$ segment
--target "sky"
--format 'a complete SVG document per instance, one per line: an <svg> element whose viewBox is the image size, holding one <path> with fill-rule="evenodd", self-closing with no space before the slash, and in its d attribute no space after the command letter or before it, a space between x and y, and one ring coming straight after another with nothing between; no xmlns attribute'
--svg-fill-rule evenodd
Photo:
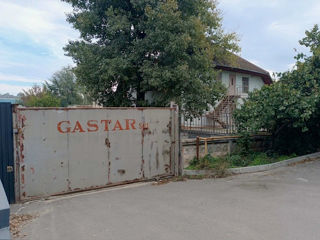
<svg viewBox="0 0 320 240"><path fill-rule="evenodd" d="M68 65L73 65L72 59L64 55L63 47L71 40L76 40L80 34L67 23L65 14L72 11L69 5L59 0L0 0L0 94L9 93L14 95L36 84L40 84L49 79L53 73ZM292 68L294 64L295 48L299 51L307 51L299 46L298 41L304 37L305 30L310 30L314 24L320 24L320 0L220 0L218 7L221 11L223 19L223 26L226 32L236 32L240 40L241 56L255 64L271 72L282 72Z"/></svg>

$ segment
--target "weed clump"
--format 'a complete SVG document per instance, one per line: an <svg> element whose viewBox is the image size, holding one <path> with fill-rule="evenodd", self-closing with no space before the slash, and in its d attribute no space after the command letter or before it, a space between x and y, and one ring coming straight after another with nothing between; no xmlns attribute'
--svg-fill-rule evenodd
<svg viewBox="0 0 320 240"><path fill-rule="evenodd" d="M240 154L231 154L226 156L218 157L214 157L209 154L199 159L195 158L191 161L190 160L189 166L185 169L194 170L203 170L212 169L216 170L217 174L221 175L226 172L227 169L231 167L241 167L254 166L268 164L285 160L298 156L296 154L286 155L279 155L274 153L262 152L253 152L246 155Z"/></svg>

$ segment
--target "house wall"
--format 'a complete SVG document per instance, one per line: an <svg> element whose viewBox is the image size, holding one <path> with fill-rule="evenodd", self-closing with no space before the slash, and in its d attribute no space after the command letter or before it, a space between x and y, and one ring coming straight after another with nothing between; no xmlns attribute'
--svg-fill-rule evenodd
<svg viewBox="0 0 320 240"><path fill-rule="evenodd" d="M229 86L229 73L231 72L223 71L222 70L221 76L221 80L223 84L227 87Z"/></svg>
<svg viewBox="0 0 320 240"><path fill-rule="evenodd" d="M250 92L255 90L256 89L260 89L265 85L262 78L257 76L250 76L249 85L249 90Z"/></svg>
<svg viewBox="0 0 320 240"><path fill-rule="evenodd" d="M246 76L249 80L249 92L251 92L255 89L261 89L262 86L265 85L263 80L261 77L247 74L231 72L232 71L226 71L222 70L220 73L219 80L221 80L224 86L228 88L229 86L229 78L230 74L236 74L236 89L237 93L241 93L241 96L237 98L236 107L240 108L244 101L248 97L248 93L242 93L242 78ZM192 134L199 134L196 130L201 130L201 126L212 127L216 127L215 122L210 118L204 115L202 117L190 120L185 119L182 115L181 123L184 129L188 131L194 130L198 133L192 132ZM224 108L224 112L222 114L219 118L220 121L228 124L230 127L219 129L215 129L215 134L225 134L230 133L234 130L233 121L229 119L231 119L232 110L229 108ZM209 109L206 113L211 112L222 102L220 101L213 106L209 104ZM206 132L205 131L200 133L205 134L211 135L214 133ZM219 126L219 124L216 125Z"/></svg>
<svg viewBox="0 0 320 240"><path fill-rule="evenodd" d="M236 90L243 92L242 91L242 77L248 77L249 79L249 92L251 92L255 90L256 89L260 89L265 85L262 78L258 76L255 76L247 74L230 72L231 71L221 71L221 80L225 87L229 88L229 75L232 74L236 74ZM240 108L244 101L244 99L248 97L248 94L244 93L241 93L241 97L237 101L237 107ZM196 120L197 122L201 122L202 120L202 124L206 124L207 122L207 117L203 117ZM214 106L209 106L209 112L213 111L215 107L219 104L219 102ZM190 120L184 124L187 126L190 126L194 124L190 124Z"/></svg>
<svg viewBox="0 0 320 240"><path fill-rule="evenodd" d="M263 79L260 77L247 74L239 73L235 73L236 75L236 89L238 90L242 90L242 77L248 77L249 79L249 91L251 92L255 89L261 89L264 84ZM232 72L226 71L222 71L221 78L223 84L227 87L229 86L229 76L231 73L235 74ZM248 94L243 94L244 96L244 97Z"/></svg>

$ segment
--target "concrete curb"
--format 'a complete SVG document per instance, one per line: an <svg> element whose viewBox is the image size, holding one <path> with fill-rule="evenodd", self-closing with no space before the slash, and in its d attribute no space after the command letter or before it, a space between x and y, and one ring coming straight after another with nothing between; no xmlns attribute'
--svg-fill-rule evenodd
<svg viewBox="0 0 320 240"><path fill-rule="evenodd" d="M257 172L266 171L281 167L290 165L291 164L297 163L308 160L313 160L317 158L320 158L320 152L310 154L278 162L270 164L256 166L233 168L228 169L228 173L231 174L237 174L252 173ZM215 175L215 170L210 169L208 170L183 170L183 174L186 175L190 176L199 175L210 176Z"/></svg>

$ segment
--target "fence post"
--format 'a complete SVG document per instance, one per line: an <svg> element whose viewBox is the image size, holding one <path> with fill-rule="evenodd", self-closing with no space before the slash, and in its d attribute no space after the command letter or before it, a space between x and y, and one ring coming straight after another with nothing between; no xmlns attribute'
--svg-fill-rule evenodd
<svg viewBox="0 0 320 240"><path fill-rule="evenodd" d="M232 144L232 140L229 140L228 143L228 154L230 155L231 154Z"/></svg>
<svg viewBox="0 0 320 240"><path fill-rule="evenodd" d="M200 142L199 135L196 140L196 152L197 160L199 160L199 140Z"/></svg>
<svg viewBox="0 0 320 240"><path fill-rule="evenodd" d="M205 155L209 154L208 153L208 148L207 139L205 139Z"/></svg>

